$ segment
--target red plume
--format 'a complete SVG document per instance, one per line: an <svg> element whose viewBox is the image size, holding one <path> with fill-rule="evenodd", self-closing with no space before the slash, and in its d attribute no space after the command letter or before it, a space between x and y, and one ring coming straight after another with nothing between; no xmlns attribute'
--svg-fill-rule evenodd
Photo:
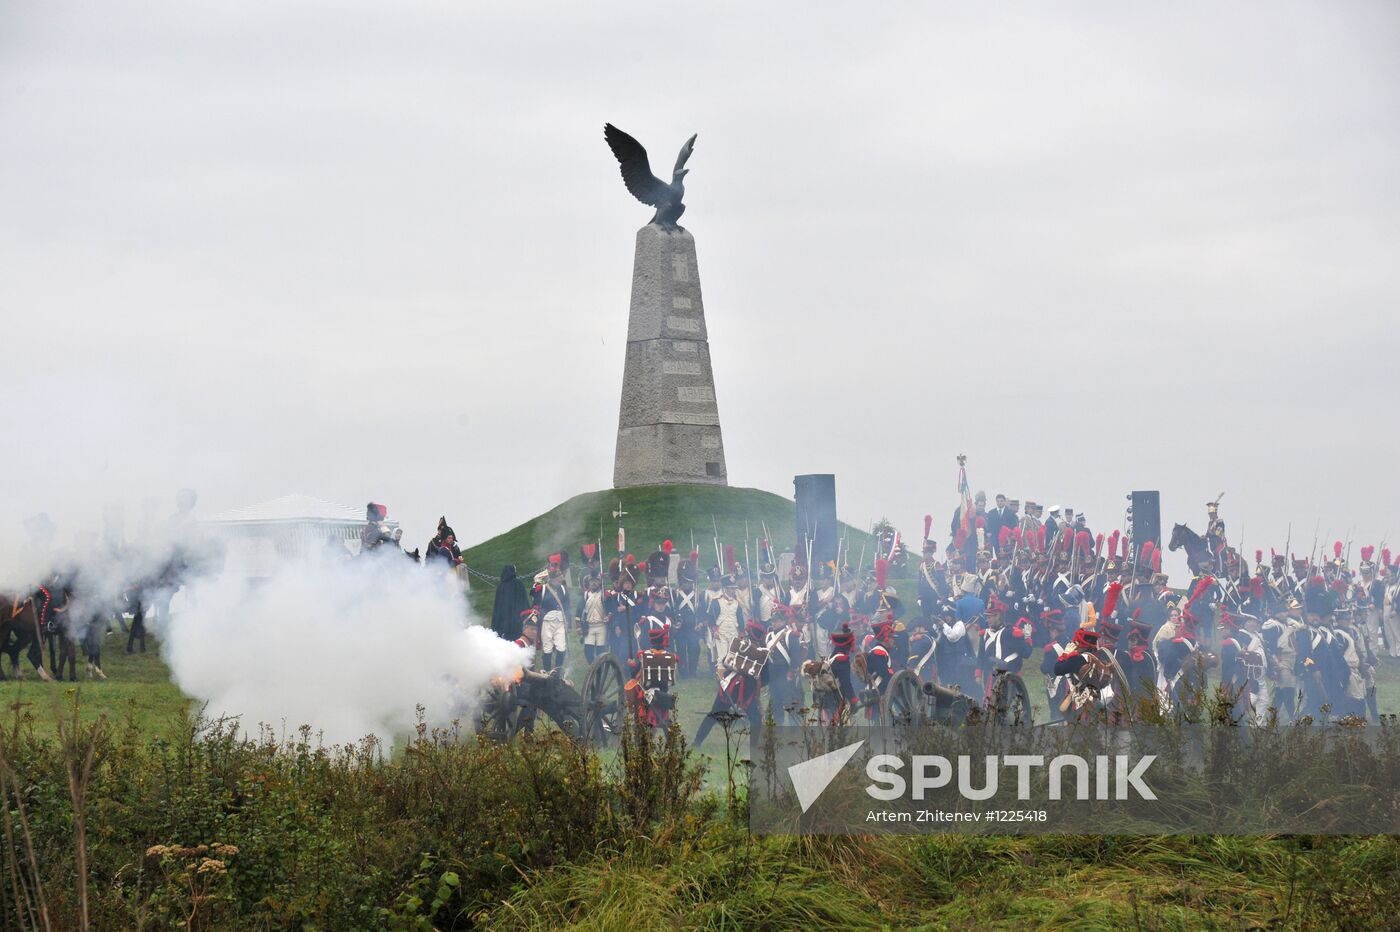
<svg viewBox="0 0 1400 932"><path fill-rule="evenodd" d="M1095 559L1102 557L1103 551L1103 546L1106 539L1104 533L1099 533L1096 538L1095 543Z"/></svg>
<svg viewBox="0 0 1400 932"><path fill-rule="evenodd" d="M933 520L932 514L926 514L924 517L924 528L923 539L926 540L930 539L931 528Z"/></svg>
<svg viewBox="0 0 1400 932"><path fill-rule="evenodd" d="M724 546L725 564L725 572L732 572L736 565L734 557L734 545L728 544Z"/></svg>
<svg viewBox="0 0 1400 932"><path fill-rule="evenodd" d="M1215 580L1212 576L1205 576L1197 584L1186 604L1188 608L1208 589L1213 585Z"/></svg>
<svg viewBox="0 0 1400 932"><path fill-rule="evenodd" d="M663 553L669 556L672 552L674 548L674 544L670 539L662 541L661 549Z"/></svg>
<svg viewBox="0 0 1400 932"><path fill-rule="evenodd" d="M590 562L593 558L597 548L597 544L583 544L581 550L586 562Z"/></svg>
<svg viewBox="0 0 1400 932"><path fill-rule="evenodd" d="M1264 580L1260 577L1256 576L1250 580L1250 592L1252 597L1257 600L1262 598L1264 594L1265 588Z"/></svg>
<svg viewBox="0 0 1400 932"><path fill-rule="evenodd" d="M1389 548L1382 549L1382 564L1387 566L1391 564L1391 552Z"/></svg>
<svg viewBox="0 0 1400 932"><path fill-rule="evenodd" d="M1162 552L1159 550L1154 550L1152 554L1152 558L1154 570L1154 573L1160 573L1162 561Z"/></svg>
<svg viewBox="0 0 1400 932"><path fill-rule="evenodd" d="M1256 564L1262 563L1262 555L1263 553L1262 549L1256 549Z"/></svg>
<svg viewBox="0 0 1400 932"><path fill-rule="evenodd" d="M875 574L877 587L882 590L885 588L888 576L889 562L886 558L878 558L875 562Z"/></svg>
<svg viewBox="0 0 1400 932"><path fill-rule="evenodd" d="M1002 550L1008 549L1009 544L1012 534L1012 529L1008 526L1002 526L998 535L998 548Z"/></svg>
<svg viewBox="0 0 1400 932"><path fill-rule="evenodd" d="M986 520L985 516L978 516L976 519L975 526L976 528L983 529L986 527Z"/></svg>
<svg viewBox="0 0 1400 932"><path fill-rule="evenodd" d="M1046 549L1046 537L1047 533L1046 526L1042 524L1037 528L1036 535L1036 548L1038 552L1044 552Z"/></svg>
<svg viewBox="0 0 1400 932"><path fill-rule="evenodd" d="M1140 552L1139 561L1139 565L1148 565L1154 558L1154 554L1156 549L1153 541L1149 540L1143 544ZM1155 559L1160 560L1160 556L1156 556Z"/></svg>
<svg viewBox="0 0 1400 932"><path fill-rule="evenodd" d="M1339 540L1334 543L1334 554L1335 558L1340 559L1343 553L1344 547L1342 542Z"/></svg>
<svg viewBox="0 0 1400 932"><path fill-rule="evenodd" d="M1121 536L1119 530L1114 530L1109 538L1109 557L1114 560L1118 559L1118 544Z"/></svg>
<svg viewBox="0 0 1400 932"><path fill-rule="evenodd" d="M625 557L625 563L630 566L635 564L636 560L635 555L628 553Z"/></svg>
<svg viewBox="0 0 1400 932"><path fill-rule="evenodd" d="M1360 551L1361 559L1366 562L1370 562L1374 555L1375 547L1371 545L1367 545L1362 547Z"/></svg>
<svg viewBox="0 0 1400 932"><path fill-rule="evenodd" d="M1089 531L1081 530L1075 536L1076 545L1081 553L1086 557L1090 556L1091 542Z"/></svg>
<svg viewBox="0 0 1400 932"><path fill-rule="evenodd" d="M1121 582L1114 582L1109 587L1106 593L1102 610L1100 614L1100 619L1106 619L1112 615L1117 605L1122 588Z"/></svg>

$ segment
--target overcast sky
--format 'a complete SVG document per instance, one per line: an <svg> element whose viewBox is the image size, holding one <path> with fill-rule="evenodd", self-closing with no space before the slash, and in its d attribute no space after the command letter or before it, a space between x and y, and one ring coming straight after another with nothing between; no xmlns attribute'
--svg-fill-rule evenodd
<svg viewBox="0 0 1400 932"><path fill-rule="evenodd" d="M418 546L444 511L469 544L510 527L574 494L610 486L635 231L651 214L625 192L600 130L610 120L639 138L666 171L685 136L698 131L683 222L695 234L731 484L791 494L794 473L835 472L841 517L862 526L885 513L914 537L927 510L946 528L961 451L975 487L1084 509L1096 530L1118 526L1130 488L1162 489L1165 518L1202 526L1204 501L1225 490L1222 513L1248 550L1324 534L1400 538L1395 484L1400 345L1400 4L1009 4L77 3L0 1L0 499L11 538L23 517L46 510L70 530L107 502L156 500L164 517L179 485L199 489L201 515L298 491L350 504L385 501Z"/></svg>

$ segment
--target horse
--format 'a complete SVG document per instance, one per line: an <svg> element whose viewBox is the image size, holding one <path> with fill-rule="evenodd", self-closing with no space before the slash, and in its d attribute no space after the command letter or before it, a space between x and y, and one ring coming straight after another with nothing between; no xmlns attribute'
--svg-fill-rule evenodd
<svg viewBox="0 0 1400 932"><path fill-rule="evenodd" d="M1219 557L1211 552L1208 541L1184 524L1175 524L1168 545L1168 550L1175 551L1184 547L1186 551L1189 569L1196 575L1210 574L1219 577L1235 578L1241 570L1241 564L1238 552L1228 545Z"/></svg>
<svg viewBox="0 0 1400 932"><path fill-rule="evenodd" d="M9 594L8 598L0 597L0 653L9 654L11 673L17 678L22 678L19 662L20 651L26 651L30 663L38 673L41 680L47 681L52 680L43 663L42 642L43 638L42 619L49 597L46 590L41 589L22 597L17 594ZM6 679L2 664L0 664L0 680Z"/></svg>
<svg viewBox="0 0 1400 932"><path fill-rule="evenodd" d="M1184 524L1178 523L1174 527L1168 543L1168 550L1174 552L1184 547L1186 551L1188 565L1192 572L1198 575L1215 569L1215 560L1205 539Z"/></svg>

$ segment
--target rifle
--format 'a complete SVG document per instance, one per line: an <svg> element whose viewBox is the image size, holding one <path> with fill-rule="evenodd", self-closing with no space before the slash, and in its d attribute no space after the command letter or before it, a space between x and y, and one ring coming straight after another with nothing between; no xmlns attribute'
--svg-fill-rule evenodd
<svg viewBox="0 0 1400 932"><path fill-rule="evenodd" d="M713 542L716 554L716 560L717 564L720 568L721 576L726 575L730 572L729 568L725 567L721 552L717 524L712 513Z"/></svg>

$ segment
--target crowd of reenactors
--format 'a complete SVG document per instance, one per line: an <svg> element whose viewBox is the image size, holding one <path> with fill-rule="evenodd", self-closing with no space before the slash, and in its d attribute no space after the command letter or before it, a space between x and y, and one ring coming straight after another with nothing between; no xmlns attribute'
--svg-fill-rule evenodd
<svg viewBox="0 0 1400 932"><path fill-rule="evenodd" d="M753 573L727 546L721 559L703 569L699 551L678 555L669 540L644 559L622 554L604 564L596 543L581 547L574 567L567 552L555 553L529 586L518 580L517 608L493 618L493 627L538 652L537 668L561 672L570 641L577 637L589 664L604 653L628 659L631 693L638 712L657 725L668 722L676 679L715 676L717 695L694 740L701 744L723 712L748 718L753 733L768 714L779 724L815 714L826 720L873 715L890 681L901 670L982 703L999 675L1037 668L1044 675L1044 704L1053 722L1103 713L1131 714L1130 701L1167 713L1203 705L1226 709L1232 720L1262 719L1274 708L1282 719L1378 718L1374 674L1381 655L1400 656L1400 561L1385 548L1361 547L1356 566L1341 541L1323 558L1256 551L1252 563L1227 545L1218 502L1208 503L1204 550L1192 555L1193 579L1182 589L1169 585L1158 540L1135 541L1120 531L1096 535L1072 509L997 498L991 509L982 494L967 496L952 517L951 540L941 551L926 516L921 558L900 568L913 577L908 603L890 582L891 566L905 551L898 539L879 538L882 553L869 568L848 566L849 560L812 561L800 552L778 561L763 541Z"/></svg>

